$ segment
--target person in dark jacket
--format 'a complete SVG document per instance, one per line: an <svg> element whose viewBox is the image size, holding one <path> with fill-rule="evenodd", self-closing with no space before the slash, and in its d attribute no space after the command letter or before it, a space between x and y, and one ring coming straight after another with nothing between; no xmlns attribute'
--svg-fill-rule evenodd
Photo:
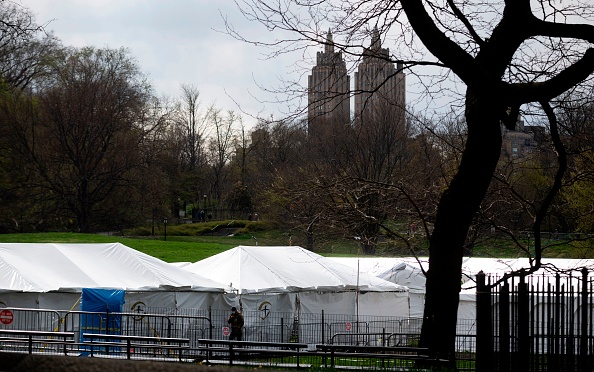
<svg viewBox="0 0 594 372"><path fill-rule="evenodd" d="M228 340L233 340L242 341L242 329L244 324L244 320L242 314L238 312L236 307L232 307L232 312L228 319L228 323L229 323L231 328L231 332Z"/></svg>

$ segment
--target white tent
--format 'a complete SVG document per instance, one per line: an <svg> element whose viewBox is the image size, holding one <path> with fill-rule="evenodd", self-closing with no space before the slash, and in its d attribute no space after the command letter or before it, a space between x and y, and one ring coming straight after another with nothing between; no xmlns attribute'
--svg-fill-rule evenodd
<svg viewBox="0 0 594 372"><path fill-rule="evenodd" d="M512 271L530 267L530 261L526 258L488 258L466 257L463 261L462 269L463 273L463 282L476 282L476 275L481 271L487 274L501 275ZM546 275L550 275L560 271L575 271L583 268L587 268L591 275L594 271L594 259L574 259L552 258L543 258L541 261L542 267L537 274ZM466 286L473 286L470 283Z"/></svg>
<svg viewBox="0 0 594 372"><path fill-rule="evenodd" d="M297 246L279 246L275 247L257 246L239 246L182 268L220 282L227 283L237 291L240 296L244 310L257 310L264 301L272 308L279 311L316 313L323 310L329 314L343 314L408 316L408 288L378 278L368 272L358 271L327 258Z"/></svg>
<svg viewBox="0 0 594 372"><path fill-rule="evenodd" d="M418 268L409 263L401 262L385 270L377 275L379 278L408 287L410 292L410 316L416 318L422 318L423 314L425 291L425 286L426 278L422 271Z"/></svg>
<svg viewBox="0 0 594 372"><path fill-rule="evenodd" d="M335 261L363 271L366 271L383 279L409 288L410 292L410 317L415 318L422 318L424 309L425 291L425 285L426 279L422 269L428 270L428 257L352 257L332 257L331 259ZM460 296L458 315L458 319L476 319L476 307L474 295L464 291Z"/></svg>
<svg viewBox="0 0 594 372"><path fill-rule="evenodd" d="M82 288L122 289L126 291L126 303L133 303L141 301L149 307L198 308L212 303L217 295L223 294L228 288L222 284L182 269L119 243L95 244L4 243L0 243L0 306L55 309L60 310L74 309L77 304Z"/></svg>
<svg viewBox="0 0 594 372"><path fill-rule="evenodd" d="M410 288L411 317L422 316L425 290L424 277L421 270L421 264L424 269L428 269L428 257L417 258L413 257L364 257L360 258L352 257L332 257L331 259L361 270L370 272L379 277ZM462 267L462 289L460 293L460 298L458 314L459 319L475 320L476 316L476 275L481 271L488 274L502 275L511 271L529 267L529 260L525 258L488 258L464 257ZM588 268L591 276L594 271L594 259L565 259L543 258L542 262L543 268L536 275L550 275L558 271L564 271Z"/></svg>

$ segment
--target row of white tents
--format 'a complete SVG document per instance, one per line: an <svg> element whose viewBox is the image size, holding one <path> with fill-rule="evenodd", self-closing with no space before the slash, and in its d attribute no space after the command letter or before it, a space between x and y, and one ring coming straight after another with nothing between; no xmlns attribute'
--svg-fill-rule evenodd
<svg viewBox="0 0 594 372"><path fill-rule="evenodd" d="M83 288L124 289L126 303L143 302L147 307L181 309L209 308L224 310L240 305L244 311L258 310L265 302L271 311L298 313L318 313L381 316L422 317L425 292L425 279L422 268L427 268L427 258L326 258L297 246L285 247L239 246L195 263L170 264L118 243L98 244L0 243L0 307L40 308L61 310L76 309ZM498 274L529 265L527 260L512 259L466 258L463 267L463 290L460 295L459 319L474 319L476 315L473 280L478 272ZM545 264L553 264L558 268L573 269L583 267L594 267L594 260L545 260Z"/></svg>
<svg viewBox="0 0 594 372"><path fill-rule="evenodd" d="M409 316L408 288L353 269L299 247L264 247L240 246L209 258L192 264L170 264L118 243L108 244L39 244L0 243L0 307L40 308L62 310L77 309L83 288L124 290L126 304L141 302L150 308L194 309L209 308L228 311L231 306L240 306L245 310L256 310L265 301L275 312L322 312L339 314Z"/></svg>
<svg viewBox="0 0 594 372"><path fill-rule="evenodd" d="M334 257L333 260L360 270L368 272L382 279L405 286L409 288L410 302L410 317L422 317L423 313L425 292L425 273L429 265L427 257L401 257L397 258L377 257L365 257L361 258L345 257ZM476 319L476 278L479 271L497 278L509 272L530 268L530 261L526 258L488 258L464 257L462 267L462 288L459 299L458 319ZM559 259L543 258L540 270L536 273L545 277L554 275L556 273L570 273L576 277L580 275L582 269L588 269L590 277L594 271L594 259Z"/></svg>

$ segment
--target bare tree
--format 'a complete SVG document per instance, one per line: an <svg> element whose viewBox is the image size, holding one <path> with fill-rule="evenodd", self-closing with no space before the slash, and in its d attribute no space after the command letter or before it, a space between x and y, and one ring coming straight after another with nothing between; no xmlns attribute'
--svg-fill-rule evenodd
<svg viewBox="0 0 594 372"><path fill-rule="evenodd" d="M209 177L207 176L209 155L207 147L209 134L212 129L210 121L211 114L215 111L214 105L204 106L200 100L200 92L196 86L189 84L181 84L181 95L176 112L174 116L176 125L176 136L180 146L179 161L180 168L179 173L178 196L182 199L184 206L189 202L194 206L193 213L198 210L204 192L208 189Z"/></svg>
<svg viewBox="0 0 594 372"><path fill-rule="evenodd" d="M231 177L233 184L233 188L228 188L228 194L225 199L225 203L229 209L230 215L234 217L236 212L239 212L242 216L246 216L253 211L253 203L252 199L254 183L249 181L253 177L257 177L251 158L251 154L255 147L250 145L250 141L249 134L246 127L241 120L234 141L235 153L229 165L232 174Z"/></svg>
<svg viewBox="0 0 594 372"><path fill-rule="evenodd" d="M145 104L150 97L150 87L137 67L124 50L83 48L67 50L61 58L52 59L50 77L39 93L39 113L31 128L31 123L17 121L14 130L20 133L17 137L29 160L43 181L44 187L57 199L57 203L74 216L79 231L89 232L96 225L100 206L117 190L127 183L127 174L141 163L139 148L145 130L137 126L142 116Z"/></svg>
<svg viewBox="0 0 594 372"><path fill-rule="evenodd" d="M40 77L48 72L47 63L53 53L60 49L58 40L51 35L47 35L42 32L42 26L37 24L32 14L25 8L10 1L1 1L0 6L0 75L4 81L14 87L23 88L29 86L32 80Z"/></svg>
<svg viewBox="0 0 594 372"><path fill-rule="evenodd" d="M201 109L200 94L196 86L186 84L182 84L181 88L182 93L178 118L179 124L186 138L186 143L184 149L184 156L188 171L192 173L206 163L206 156L205 145L208 126L208 122L210 113L214 107L207 107L204 112Z"/></svg>
<svg viewBox="0 0 594 372"><path fill-rule="evenodd" d="M213 178L211 190L211 199L220 200L223 194L224 189L228 180L229 170L228 164L235 150L234 145L236 142L236 126L240 124L242 118L238 116L232 111L228 111L225 116L220 110L213 110L209 117L209 122L212 127L213 134L209 142L209 163Z"/></svg>
<svg viewBox="0 0 594 372"><path fill-rule="evenodd" d="M252 131L249 158L253 173L249 175L252 189L252 193L256 199L254 203L258 205L261 213L270 221L280 222L284 225L291 222L293 217L302 219L290 212L292 195L287 195L287 185L294 184L303 177L299 170L306 163L306 134L301 124L288 121L261 121L256 128Z"/></svg>
<svg viewBox="0 0 594 372"><path fill-rule="evenodd" d="M179 174L181 170L180 141L170 133L175 132L172 128L177 128L176 117L179 108L166 97L159 98L154 97L147 102L137 124L138 128L142 131L141 142L139 148L141 159L141 166L133 172L133 187L137 190L139 197L137 209L143 221L152 220L151 234L155 235L155 225L164 217L169 216L173 205L179 208L177 201L179 195Z"/></svg>
<svg viewBox="0 0 594 372"><path fill-rule="evenodd" d="M537 237L545 213L558 190L565 168L565 157L559 138L555 113L550 103L563 93L574 88L590 77L594 69L594 51L588 47L594 40L594 28L591 24L592 9L580 2L553 3L546 1L531 2L524 0L490 3L466 1L420 1L416 0L384 1L351 0L347 1L245 1L239 5L247 17L265 24L269 28L292 33L294 37L274 41L267 44L294 51L324 40L322 25L329 22L334 25L335 45L348 55L361 56L361 39L373 24L386 37L394 38L402 45L398 52L411 57L406 59L396 55L389 56L396 62L401 62L408 70L423 65L433 65L445 74L426 84L428 94L444 92L435 81L442 82L452 73L466 88L464 103L467 136L459 166L440 199L430 240L430 254L425 308L421 339L421 345L429 347L432 354L454 360L457 310L463 250L469 229L490 184L500 156L502 143L500 123L514 129L519 110L529 104L537 104L550 123L552 139L559 154L559 168L551 187L534 218L533 228ZM536 244L534 264L528 271L539 270L541 254L539 240ZM424 59L422 45L431 55ZM342 45L336 43L340 35L345 39Z"/></svg>

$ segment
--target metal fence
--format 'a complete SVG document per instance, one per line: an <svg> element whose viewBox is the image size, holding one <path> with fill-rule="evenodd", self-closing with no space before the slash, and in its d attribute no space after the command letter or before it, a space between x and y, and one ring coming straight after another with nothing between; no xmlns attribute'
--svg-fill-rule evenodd
<svg viewBox="0 0 594 372"><path fill-rule="evenodd" d="M67 311L17 308L3 308L2 313L11 315L4 321L0 322L0 330L5 329L56 332L72 332L78 351L84 351L84 342L88 341L81 335L90 333L161 338L183 338L189 340L188 349L199 349L199 339L227 340L229 335L227 320L230 312L210 309L127 308L122 312L103 313L99 312ZM262 311L244 312L243 341L353 346L416 347L420 336L421 319L392 317L368 316L359 316L319 313L296 316L292 313L273 312L262 316ZM459 359L471 362L474 358L475 347L474 320L459 320L458 326L459 334L458 341ZM38 352L63 354L59 346L51 347L39 343Z"/></svg>
<svg viewBox="0 0 594 372"><path fill-rule="evenodd" d="M587 269L577 272L552 275L538 275L514 277L495 285L500 279L494 276L479 275L477 279L477 371L482 372L490 371L591 371L594 364L594 308L592 304L593 284Z"/></svg>

